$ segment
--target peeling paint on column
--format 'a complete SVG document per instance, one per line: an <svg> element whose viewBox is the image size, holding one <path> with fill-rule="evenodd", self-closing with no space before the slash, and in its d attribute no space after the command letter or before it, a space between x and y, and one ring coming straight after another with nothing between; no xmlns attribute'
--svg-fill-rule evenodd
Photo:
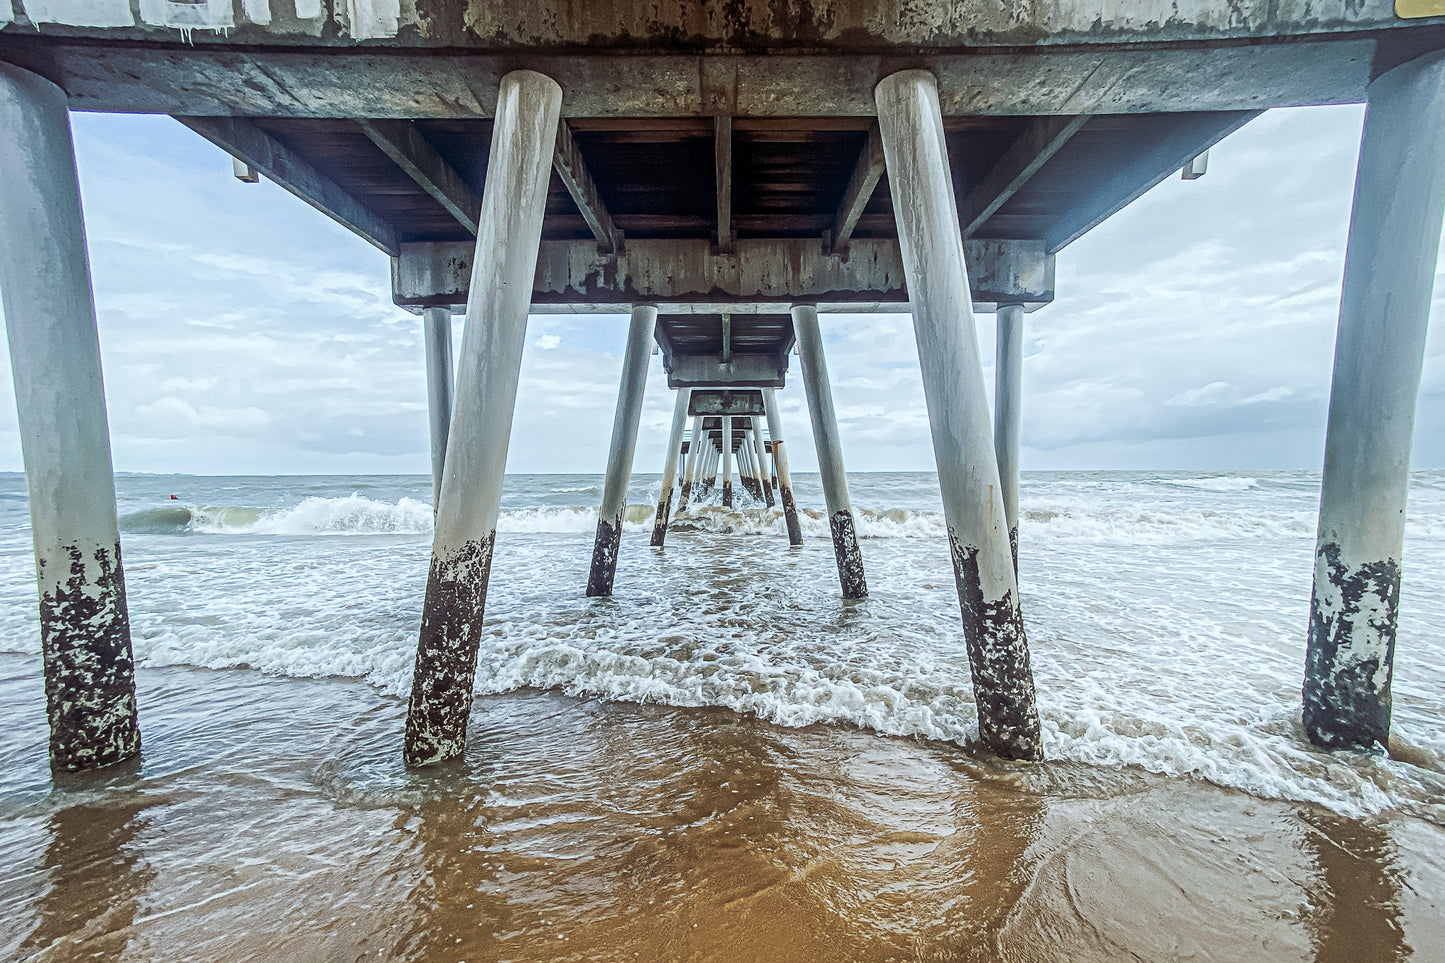
<svg viewBox="0 0 1445 963"><path fill-rule="evenodd" d="M949 538L982 740L987 749L1006 759L1035 761L1042 760L1041 734L1024 624L1017 599L1011 591L995 601L983 598L977 547L962 545L955 530L950 526Z"/></svg>
<svg viewBox="0 0 1445 963"><path fill-rule="evenodd" d="M659 498L651 541L652 547L663 547L671 513L672 491L670 488Z"/></svg>
<svg viewBox="0 0 1445 963"><path fill-rule="evenodd" d="M595 538L588 583L586 593L588 597L611 597L614 583L622 532L623 519L622 515L618 515L613 522L599 520Z"/></svg>
<svg viewBox="0 0 1445 963"><path fill-rule="evenodd" d="M80 546L67 546L68 576L58 577L51 569L64 561L38 559L39 584L50 587L40 596L40 618L48 713L51 731L50 758L53 768L69 771L88 770L122 761L139 753L140 741L136 705L133 656L119 543L113 549L97 548L89 562Z"/></svg>
<svg viewBox="0 0 1445 963"><path fill-rule="evenodd" d="M174 28L180 31L183 39L189 42L192 32L197 30L223 32L233 29L235 25L231 0L139 0L140 19L147 24Z"/></svg>
<svg viewBox="0 0 1445 963"><path fill-rule="evenodd" d="M411 767L460 756L465 746L467 721L472 707L477 657L495 539L495 530L483 538L469 541L450 553L434 554L429 575L409 706L404 753L405 763Z"/></svg>
<svg viewBox="0 0 1445 963"><path fill-rule="evenodd" d="M734 503L733 488L731 479L723 481L723 488L722 503L724 508L732 508Z"/></svg>
<svg viewBox="0 0 1445 963"><path fill-rule="evenodd" d="M340 0L337 4L338 13L344 13L349 35L355 40L396 37L398 32L401 16L400 0Z"/></svg>
<svg viewBox="0 0 1445 963"><path fill-rule="evenodd" d="M1326 543L1317 552L1303 691L1303 722L1310 741L1324 748L1384 748L1388 743L1392 705L1391 686L1401 579L1400 564L1391 558L1355 566L1344 564L1339 544Z"/></svg>
<svg viewBox="0 0 1445 963"><path fill-rule="evenodd" d="M867 598L868 593L861 555L857 542L855 523L851 510L836 511L829 520L837 567L844 598L853 599Z"/></svg>
<svg viewBox="0 0 1445 963"><path fill-rule="evenodd" d="M129 0L23 0L23 11L34 24L53 23L79 27L130 27L136 24Z"/></svg>

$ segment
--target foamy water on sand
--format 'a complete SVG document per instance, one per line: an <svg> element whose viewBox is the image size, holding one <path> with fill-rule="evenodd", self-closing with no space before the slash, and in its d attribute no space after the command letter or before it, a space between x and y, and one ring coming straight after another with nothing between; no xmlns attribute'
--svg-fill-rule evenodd
<svg viewBox="0 0 1445 963"><path fill-rule="evenodd" d="M1317 473L1039 473L1023 479L1020 579L1049 763L1000 767L972 753L976 718L934 476L899 473L850 476L871 598L841 600L815 476L797 479L806 545L790 551L779 512L706 506L681 517L662 552L647 547L657 477L636 477L613 599L583 597L599 490L594 476L509 476L476 681L479 697L466 767L436 778L404 774L397 760L430 546L429 481L420 477L219 478L120 476L120 509L147 753L140 771L52 792L45 766L35 607L23 478L0 475L0 654L0 760L0 851L24 869L0 880L0 922L0 951L97 924L55 922L42 903L66 813L82 803L129 840L119 845L156 871L137 886L133 919L98 931L141 958L168 958L146 934L202 941L201 930L256 913L295 914L267 861L320 861L316 886L328 893L347 858L326 819L378 860L394 844L392 873L357 869L372 908L338 911L354 925L415 871L434 889L428 925L478 958L541 958L543 915L567 912L593 929L559 941L573 958L720 957L741 938L726 912L697 935L667 928L710 906L745 907L772 926L808 928L840 957L985 958L1066 942L1079 958L1178 958L1196 939L1204 957L1293 959L1372 944L1331 941L1337 930L1405 933L1386 960L1421 951L1438 932L1445 818L1445 471L1413 476L1390 756L1318 753L1302 738L1298 709L1318 485ZM183 923L146 915L148 902L192 908L201 897L168 885L162 852L195 875L199 891L233 894ZM237 840L207 840L204 820L175 795L215 803L222 789L244 825ZM427 958L410 910L366 946L386 958ZM467 886L473 905L504 893L517 913L516 943L500 918L464 925ZM643 901L628 916L619 874L664 872L632 895L676 904L663 919ZM365 947L326 928L289 945L317 957ZM247 837L287 795L295 783L294 829ZM1097 905L1078 879L1117 863L1116 895ZM1338 897L1340 872L1364 880L1374 917ZM1132 901L1181 921L1163 934L1128 918ZM213 878L217 856L246 863L233 890ZM1204 902L1170 909L1156 903L1170 884ZM153 822L193 828L140 843ZM1236 887L1207 913L1207 892ZM732 892L748 878L777 886Z"/></svg>

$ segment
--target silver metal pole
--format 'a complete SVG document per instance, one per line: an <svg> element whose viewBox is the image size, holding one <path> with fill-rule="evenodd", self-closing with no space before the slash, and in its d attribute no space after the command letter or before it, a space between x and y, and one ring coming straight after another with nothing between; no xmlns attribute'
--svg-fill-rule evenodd
<svg viewBox="0 0 1445 963"><path fill-rule="evenodd" d="M428 307L423 311L426 366L428 390L431 457L433 480L434 510L439 504L448 432L451 416L453 385L451 313L448 307Z"/></svg>
<svg viewBox="0 0 1445 963"><path fill-rule="evenodd" d="M1370 84L1347 249L1328 422L1303 695L1303 720L1307 736L1318 746L1366 748L1388 744L1409 461L1445 199L1445 54L1434 53L1389 70Z"/></svg>
<svg viewBox="0 0 1445 963"><path fill-rule="evenodd" d="M50 732L49 757L53 769L72 771L99 768L137 755L140 746L131 637L119 541L114 481L96 321L81 204L65 92L39 75L0 63L0 282L16 397L37 572L43 666Z"/></svg>
<svg viewBox="0 0 1445 963"><path fill-rule="evenodd" d="M683 434L687 420L691 388L678 389L668 445L668 450L659 492L651 546L663 547L671 513L671 507Z"/></svg>
<svg viewBox="0 0 1445 963"><path fill-rule="evenodd" d="M935 80L926 70L905 70L884 78L874 91L916 336L983 742L992 751L1007 758L1038 759L1042 756L1040 726L993 441L960 230Z"/></svg>
<svg viewBox="0 0 1445 963"><path fill-rule="evenodd" d="M500 83L478 233L432 556L408 713L404 758L410 766L458 757L464 749L507 453L562 96L561 86L540 73L524 70L507 73Z"/></svg>
<svg viewBox="0 0 1445 963"><path fill-rule="evenodd" d="M842 459L841 446L823 349L816 308L810 305L794 305L791 310L818 461L842 592L844 598L862 598L868 595L861 554L857 546L856 528Z"/></svg>
<svg viewBox="0 0 1445 963"><path fill-rule="evenodd" d="M611 596L626 507L626 499L646 384L647 367L658 313L654 305L635 305L632 311L624 358L599 518L586 593L588 597Z"/></svg>

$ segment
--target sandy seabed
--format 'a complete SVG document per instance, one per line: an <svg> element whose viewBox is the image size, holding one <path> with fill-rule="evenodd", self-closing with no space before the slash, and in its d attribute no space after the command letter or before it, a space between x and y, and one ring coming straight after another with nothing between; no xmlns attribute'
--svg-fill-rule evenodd
<svg viewBox="0 0 1445 963"><path fill-rule="evenodd" d="M1194 780L1066 763L1003 765L951 744L893 738L841 726L779 727L729 710L612 703L532 690L479 698L464 760L414 774L399 765L404 704L356 681L279 679L250 670L142 669L139 680L146 743L142 761L87 776L48 779L37 659L0 654L0 703L7 707L0 752L8 789L0 797L0 959L49 960L1108 960L1362 961L1445 958L1445 832L1426 820L1394 814L1353 820L1309 804L1268 801Z"/></svg>

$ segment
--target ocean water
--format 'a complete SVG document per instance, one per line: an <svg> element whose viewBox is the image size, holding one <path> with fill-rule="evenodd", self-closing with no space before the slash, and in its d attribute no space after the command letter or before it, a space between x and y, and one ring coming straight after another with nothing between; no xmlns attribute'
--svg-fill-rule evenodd
<svg viewBox="0 0 1445 963"><path fill-rule="evenodd" d="M695 506L673 523L665 550L648 546L657 476L635 475L613 598L584 597L601 480L594 476L508 476L479 661L470 748L463 769L428 776L400 768L401 733L430 551L430 479L423 477L219 477L119 475L118 505L140 687L144 756L137 770L53 784L47 769L33 570L23 476L0 475L0 857L0 951L38 958L412 959L587 958L1042 959L1066 945L1072 958L1432 959L1445 891L1445 470L1412 475L1390 754L1319 753L1303 738L1298 711L1318 493L1318 473L1028 472L1021 483L1020 581L1049 762L1029 768L998 763L975 751L976 715L934 475L923 473L854 474L849 478L871 597L841 600L816 475L795 478L806 544L790 550L779 510ZM798 934L752 945L753 924Z"/></svg>
<svg viewBox="0 0 1445 963"><path fill-rule="evenodd" d="M1317 473L1066 472L1025 474L1021 495L1020 577L1048 758L1208 781L1266 798L1316 802L1348 816L1398 809L1445 825L1445 470L1412 476L1396 673L1393 757L1316 753L1300 735L1299 700L1318 487ZM627 702L726 707L788 727L823 722L968 745L978 734L935 476L928 473L868 473L849 476L871 597L855 604L840 599L816 475L795 479L806 545L789 550L780 510L695 506L674 523L662 552L647 545L659 478L635 475L613 599L583 597L601 480L593 476L508 476L477 676L478 694L537 688ZM408 693L433 525L429 479L418 476L193 477L121 474L116 483L136 655L141 665L248 669L287 678L349 676L399 698ZM32 563L23 475L0 475L0 652L38 654Z"/></svg>

